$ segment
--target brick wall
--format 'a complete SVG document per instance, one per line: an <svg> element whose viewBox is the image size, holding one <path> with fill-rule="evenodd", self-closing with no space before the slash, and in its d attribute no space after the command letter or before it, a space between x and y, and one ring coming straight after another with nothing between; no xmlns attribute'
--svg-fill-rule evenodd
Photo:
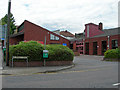
<svg viewBox="0 0 120 90"><path fill-rule="evenodd" d="M25 21L24 30L25 28L24 36L24 40L28 41L32 40L37 41L43 41L44 43L45 37L46 35L46 44L56 43L61 44L66 43L69 48L69 40L66 39L50 31L49 31L46 29L32 23L27 21ZM50 40L50 34L52 34L60 38L57 42L57 40Z"/></svg>
<svg viewBox="0 0 120 90"><path fill-rule="evenodd" d="M70 44L69 40L66 39L48 30L37 25L30 22L26 20L25 19L24 23L21 23L25 25L24 26L23 30L20 31L24 31L24 36L20 37L22 36L17 36L12 38L11 36L10 41L10 43L11 45L16 44L20 43L18 42L21 41L29 41L33 40L36 41L40 41L44 42L45 40L45 35L46 37L46 44L61 44L66 43L69 48L69 42ZM59 40L50 40L50 34L52 34L60 38Z"/></svg>
<svg viewBox="0 0 120 90"><path fill-rule="evenodd" d="M93 55L93 42L97 42L97 47L98 45L97 50L97 55L102 55L102 41L107 41L107 46L108 44L108 37L106 36L104 37L90 38L85 39L85 43L88 42L89 42L89 55ZM110 45L109 48L112 49L112 40L118 40L118 45L120 48L120 42L118 38L119 36L120 38L120 35L112 35L114 36L110 36L109 45ZM85 48L85 45L84 46ZM84 51L85 53L85 50Z"/></svg>
<svg viewBox="0 0 120 90"><path fill-rule="evenodd" d="M87 33L88 35L87 31L87 27L89 24L89 38L94 36L99 35L105 32L101 31L103 30L99 30L99 25L96 25L92 23L88 24L86 24L85 27L85 36L87 39Z"/></svg>
<svg viewBox="0 0 120 90"><path fill-rule="evenodd" d="M24 35L22 35L15 37L11 37L9 43L10 41L10 45L18 44L20 41L24 41Z"/></svg>

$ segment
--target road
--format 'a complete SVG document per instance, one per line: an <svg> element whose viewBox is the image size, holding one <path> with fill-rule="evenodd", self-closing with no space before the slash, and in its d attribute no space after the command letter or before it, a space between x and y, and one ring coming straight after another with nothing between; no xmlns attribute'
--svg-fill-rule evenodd
<svg viewBox="0 0 120 90"><path fill-rule="evenodd" d="M118 88L118 86L114 86L113 84L116 84L118 81L118 63L116 62L111 62L101 61L102 57L100 56L82 56L78 57L75 57L74 59L75 67L70 69L58 72L52 73L45 73L47 74L41 73L31 75L27 75L9 76L3 76L3 88Z"/></svg>

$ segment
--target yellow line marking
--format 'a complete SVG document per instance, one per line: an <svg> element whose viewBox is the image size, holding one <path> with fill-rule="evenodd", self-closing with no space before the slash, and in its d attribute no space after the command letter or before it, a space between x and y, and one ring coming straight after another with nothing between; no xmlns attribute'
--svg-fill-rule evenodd
<svg viewBox="0 0 120 90"><path fill-rule="evenodd" d="M72 73L76 72L74 73L80 72L84 72L93 71L97 71L102 69L106 69L105 68L102 68L98 69L89 69L85 70L73 71L61 72L54 72L42 73L38 73L26 74L19 74L7 75L0 75L1 76L7 77L8 76L25 76L29 75L42 74L52 74L65 73Z"/></svg>

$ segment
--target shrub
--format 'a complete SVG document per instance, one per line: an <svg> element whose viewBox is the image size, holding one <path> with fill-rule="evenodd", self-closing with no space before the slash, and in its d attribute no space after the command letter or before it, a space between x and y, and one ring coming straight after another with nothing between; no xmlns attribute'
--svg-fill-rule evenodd
<svg viewBox="0 0 120 90"><path fill-rule="evenodd" d="M28 42L21 42L17 45L14 45L10 46L10 59L12 59L12 56L29 56L29 60L31 61L32 60L42 60L43 62L43 55L44 45L41 44L36 42L37 41L30 41ZM45 60L51 61L60 60L70 60L72 61L74 57L74 54L72 50L65 46L61 45L46 45L46 48L49 52L49 58Z"/></svg>
<svg viewBox="0 0 120 90"><path fill-rule="evenodd" d="M49 49L49 56L48 60L50 61L55 60L73 60L74 56L74 54L72 50L65 46L61 45L47 45L46 49L47 48L48 51Z"/></svg>
<svg viewBox="0 0 120 90"><path fill-rule="evenodd" d="M108 50L104 53L104 58L114 58L115 59L120 58L120 49L116 48L118 49L114 49Z"/></svg>
<svg viewBox="0 0 120 90"><path fill-rule="evenodd" d="M12 56L28 56L28 59L31 60L42 60L42 57L43 45L40 44L35 41L32 41L28 42L21 42L17 45L14 45L10 46L10 58L11 60Z"/></svg>

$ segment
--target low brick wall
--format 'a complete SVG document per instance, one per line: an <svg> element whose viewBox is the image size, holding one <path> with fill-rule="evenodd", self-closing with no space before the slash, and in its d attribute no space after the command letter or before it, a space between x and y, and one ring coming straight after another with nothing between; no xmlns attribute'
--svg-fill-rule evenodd
<svg viewBox="0 0 120 90"><path fill-rule="evenodd" d="M77 52L74 52L75 57L76 56L80 56L80 53L76 51Z"/></svg>
<svg viewBox="0 0 120 90"><path fill-rule="evenodd" d="M59 66L68 65L72 65L73 63L73 61L46 61L46 66ZM41 61L31 61L29 62L28 63L28 67L39 67L44 65L45 64ZM22 61L24 62L18 62L14 61L13 66L16 67L26 67L27 66L27 62ZM10 61L9 65L12 66L11 62Z"/></svg>

